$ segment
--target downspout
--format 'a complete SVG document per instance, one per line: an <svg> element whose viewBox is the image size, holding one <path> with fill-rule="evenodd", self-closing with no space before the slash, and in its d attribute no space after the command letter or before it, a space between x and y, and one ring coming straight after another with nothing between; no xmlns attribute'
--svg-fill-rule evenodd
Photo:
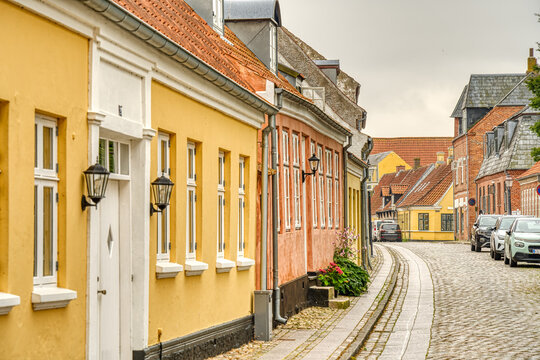
<svg viewBox="0 0 540 360"><path fill-rule="evenodd" d="M470 194L469 189L469 170L470 166L469 161L468 137L468 136L467 132L465 135L466 141L466 154L467 174L466 182L467 184L467 210L466 225L465 240L468 240L470 231L469 228L470 207L471 207L468 203L469 198ZM478 192L476 191L475 197L477 197ZM476 213L475 216L476 218Z"/></svg>
<svg viewBox="0 0 540 360"><path fill-rule="evenodd" d="M347 144L343 148L343 205L344 209L343 214L344 224L344 228L347 228L349 224L348 218L349 214L348 207L348 150L352 145L352 136L348 136L348 140Z"/></svg>
<svg viewBox="0 0 540 360"><path fill-rule="evenodd" d="M260 266L261 278L261 290L267 290L267 253L268 231L267 227L268 221L267 222L268 216L268 135L271 131L270 120L269 121L269 125L262 130L262 162L261 177L262 181L261 198L261 262Z"/></svg>
<svg viewBox="0 0 540 360"><path fill-rule="evenodd" d="M370 258L367 254L367 243L369 239L367 232L368 227L367 222L371 222L370 216L366 216L366 212L368 211L368 207L367 202L368 200L366 183L368 179L369 171L369 167L364 168L364 169L364 175L361 184L362 198L363 202L362 221L362 238L363 242L362 249L362 266L367 270L366 263L371 268ZM367 162L368 157L373 148L373 141L371 137L368 137L367 144L367 149L362 151L362 160ZM364 263L364 257L366 261ZM370 243L370 248L372 245Z"/></svg>
<svg viewBox="0 0 540 360"><path fill-rule="evenodd" d="M270 115L269 126L271 130L272 141L271 146L272 183L272 225L273 269L273 283L274 317L275 321L284 324L288 321L286 318L281 317L280 312L280 290L279 286L278 257L278 214L277 183L278 179L277 174L277 136L276 119L275 115ZM283 89L277 88L275 91L277 104L277 108L281 110L282 104L282 97Z"/></svg>

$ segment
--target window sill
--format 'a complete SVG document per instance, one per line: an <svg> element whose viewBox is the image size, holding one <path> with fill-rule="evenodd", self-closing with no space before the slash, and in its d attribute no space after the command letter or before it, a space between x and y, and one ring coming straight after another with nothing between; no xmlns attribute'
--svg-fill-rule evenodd
<svg viewBox="0 0 540 360"><path fill-rule="evenodd" d="M77 292L72 290L62 288L54 287L50 287L44 286L42 287L34 287L32 293L32 302L34 311L59 308L63 308L67 306L71 300L77 299Z"/></svg>
<svg viewBox="0 0 540 360"><path fill-rule="evenodd" d="M183 271L183 266L179 264L166 261L158 261L156 264L156 279L172 278L176 277L178 273Z"/></svg>
<svg viewBox="0 0 540 360"><path fill-rule="evenodd" d="M217 273L221 273L230 272L231 269L234 268L235 264L235 262L230 260L220 258L216 260L216 269Z"/></svg>
<svg viewBox="0 0 540 360"><path fill-rule="evenodd" d="M193 260L186 260L185 267L185 272L186 276L198 276L208 269L208 264L199 261Z"/></svg>
<svg viewBox="0 0 540 360"><path fill-rule="evenodd" d="M14 306L20 305L20 297L18 296L6 293L0 292L0 315L7 315Z"/></svg>
<svg viewBox="0 0 540 360"><path fill-rule="evenodd" d="M249 270L255 263L256 262L252 259L241 257L240 256L237 260L237 269L238 271L242 271Z"/></svg>

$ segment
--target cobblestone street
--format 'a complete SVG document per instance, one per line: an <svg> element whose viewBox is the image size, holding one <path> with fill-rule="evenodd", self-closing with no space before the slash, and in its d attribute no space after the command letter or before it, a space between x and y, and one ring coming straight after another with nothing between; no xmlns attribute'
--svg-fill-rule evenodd
<svg viewBox="0 0 540 360"><path fill-rule="evenodd" d="M431 341L427 359L540 359L540 266L522 263L516 268L510 268L501 261L493 261L485 249L480 253L470 252L470 246L465 244L423 243L410 242L398 245L411 250L426 261L431 272L435 291L435 307Z"/></svg>

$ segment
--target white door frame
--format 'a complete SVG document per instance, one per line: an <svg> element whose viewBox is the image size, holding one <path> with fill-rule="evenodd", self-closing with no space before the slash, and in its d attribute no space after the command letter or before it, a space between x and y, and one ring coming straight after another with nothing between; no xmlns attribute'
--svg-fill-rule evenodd
<svg viewBox="0 0 540 360"><path fill-rule="evenodd" d="M305 274L308 270L307 257L307 231L306 208L306 184L303 180L303 175L302 177L302 224L303 230L304 250L304 254ZM301 169L304 173L306 170L306 148L305 150L306 144L306 136L301 135Z"/></svg>

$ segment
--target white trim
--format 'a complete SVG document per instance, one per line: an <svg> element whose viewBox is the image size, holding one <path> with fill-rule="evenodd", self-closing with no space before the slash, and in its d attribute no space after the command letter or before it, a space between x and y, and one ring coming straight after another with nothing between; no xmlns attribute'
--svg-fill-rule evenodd
<svg viewBox="0 0 540 360"><path fill-rule="evenodd" d="M237 246L237 258L241 258L244 256L245 240L245 158L240 155L239 162L239 185L238 190L239 194L238 209L238 223Z"/></svg>
<svg viewBox="0 0 540 360"><path fill-rule="evenodd" d="M7 315L14 306L20 305L20 297L18 296L7 293L0 292L0 315Z"/></svg>
<svg viewBox="0 0 540 360"><path fill-rule="evenodd" d="M311 176L311 192L312 197L311 201L312 215L312 224L314 228L317 227L318 221L318 215L317 192L317 176L319 176L315 174ZM316 146L315 142L311 141L310 146L310 148L312 155L316 155Z"/></svg>
<svg viewBox="0 0 540 360"><path fill-rule="evenodd" d="M200 275L205 271L208 269L208 264L206 263L195 260L190 259L186 259L185 266L185 272L186 276L196 276Z"/></svg>
<svg viewBox="0 0 540 360"><path fill-rule="evenodd" d="M231 269L235 267L235 262L233 261L222 258L216 260L216 271L217 273L221 273L230 272Z"/></svg>
<svg viewBox="0 0 540 360"><path fill-rule="evenodd" d="M158 261L156 264L156 279L172 278L176 277L178 273L183 271L183 266L179 264L166 261Z"/></svg>
<svg viewBox="0 0 540 360"><path fill-rule="evenodd" d="M291 228L290 199L290 169L288 165L284 165L283 177L284 185L284 196L285 202L284 207L285 229L288 230Z"/></svg>
<svg viewBox="0 0 540 360"><path fill-rule="evenodd" d="M170 259L170 215L169 206L161 212L157 212L156 243L157 247L156 256L157 261L164 261L168 262ZM157 177L164 175L165 177L170 178L170 135L163 133L158 133L157 156L157 165L156 167ZM163 221L162 216L165 216L165 231L162 230ZM165 252L162 252L163 245L163 241L165 241ZM164 143L166 151L162 153Z"/></svg>
<svg viewBox="0 0 540 360"><path fill-rule="evenodd" d="M225 247L226 247L225 238L225 213L226 209L225 202L226 195L225 178L225 154L222 150L218 154L218 179L217 190L218 210L216 215L217 217L217 245L217 259L224 259Z"/></svg>
<svg viewBox="0 0 540 360"><path fill-rule="evenodd" d="M325 228L326 224L325 203L325 188L324 165L324 161L322 161L323 153L322 146L318 144L317 149L317 154L320 160L320 166L317 177L318 175L319 201L319 216L321 225L321 228Z"/></svg>
<svg viewBox="0 0 540 360"><path fill-rule="evenodd" d="M43 310L61 308L66 307L70 301L77 298L77 292L72 290L50 286L40 286L38 287L34 287L32 293L32 303L34 311Z"/></svg>
<svg viewBox="0 0 540 360"><path fill-rule="evenodd" d="M237 260L237 269L238 271L242 271L249 270L254 264L255 266L255 261L252 259L247 258L243 257L238 257Z"/></svg>
<svg viewBox="0 0 540 360"><path fill-rule="evenodd" d="M186 202L186 272L187 270L187 260L195 261L196 257L197 243L197 208L196 203L197 199L196 166L197 157L196 154L196 147L194 143L188 141L187 148L187 179ZM192 205L190 209L190 199ZM190 228L192 233L190 238ZM191 225L190 222L190 216L191 218Z"/></svg>

